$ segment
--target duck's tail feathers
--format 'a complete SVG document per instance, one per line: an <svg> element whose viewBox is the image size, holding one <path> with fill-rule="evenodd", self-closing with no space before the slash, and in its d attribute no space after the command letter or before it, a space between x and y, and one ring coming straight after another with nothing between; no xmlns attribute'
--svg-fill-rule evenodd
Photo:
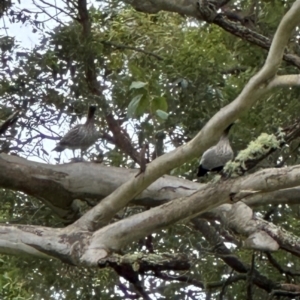
<svg viewBox="0 0 300 300"><path fill-rule="evenodd" d="M65 150L65 146L64 148L63 146L58 144L52 151L54 151L61 152Z"/></svg>
<svg viewBox="0 0 300 300"><path fill-rule="evenodd" d="M198 177L202 177L206 175L207 174L209 170L206 169L201 166L203 165L199 165L197 175Z"/></svg>

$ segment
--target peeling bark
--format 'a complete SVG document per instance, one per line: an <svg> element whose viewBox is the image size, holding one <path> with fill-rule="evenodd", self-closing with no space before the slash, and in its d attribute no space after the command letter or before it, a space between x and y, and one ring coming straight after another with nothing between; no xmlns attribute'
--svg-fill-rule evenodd
<svg viewBox="0 0 300 300"><path fill-rule="evenodd" d="M71 206L72 202L76 199L96 204L102 199L109 195L128 180L128 178L134 178L138 171L121 168L109 167L100 164L87 162L79 163L71 163L59 165L49 165L26 160L26 159L15 156L11 156L3 153L0 156L0 187L22 192L35 197L42 201L61 217L66 219L73 220L76 215ZM171 176L165 175L152 184L134 199L133 203L140 205L150 206L156 206L174 199L190 195L200 188L201 184Z"/></svg>
<svg viewBox="0 0 300 300"><path fill-rule="evenodd" d="M230 204L232 194L236 195L255 192L261 194L285 186L300 185L300 165L287 168L266 170L240 178L204 185L196 192L187 197L177 199L165 204L108 225L92 233L85 230L84 218L63 229L53 229L37 226L15 225L0 226L0 252L11 253L17 248L18 253L27 253L41 257L46 255L58 258L69 263L96 266L100 260L105 258L113 252L118 251L129 243L167 226L184 219L193 217L214 208L214 213L218 214L223 223L237 233L248 238L256 232L265 232L282 248L296 255L300 255L300 239L268 222L254 216L251 209L241 202L236 204Z"/></svg>
<svg viewBox="0 0 300 300"><path fill-rule="evenodd" d="M129 243L182 220L192 218L205 212L212 211L238 233L249 239L258 232L263 232L276 242L267 245L264 249L275 249L276 243L282 248L296 255L300 253L300 240L272 224L255 217L250 209L242 203L236 204L232 203L276 192L283 189L300 188L300 165L278 169L266 169L247 176L201 185L163 175L193 158L198 157L218 140L225 128L254 105L260 97L267 94L278 82L277 72L283 56L286 45L293 30L299 24L300 4L298 0L283 18L273 39L265 65L248 83L239 96L228 105L215 114L193 140L171 152L157 158L146 166L145 172L136 177L136 170L131 171L105 167L90 163L68 164L57 166L39 164L3 154L0 155L0 186L14 190L23 191L48 203L59 213L66 213L74 200L81 197L88 202L90 198L98 200L105 198L73 224L63 229L53 229L37 226L15 225L0 226L0 253L24 253L44 257L51 256L71 264L79 265L98 266L99 262ZM131 201L150 197L159 198L160 191L162 200L175 200L111 224L112 218ZM93 69L89 69L86 73L92 91L98 94ZM89 29L88 17L81 13L81 21L86 34ZM136 5L145 5L150 2L140 2L130 1ZM86 0L80 0L80 4L86 9ZM290 83L297 84L296 77ZM63 205L58 201L64 199ZM176 6L179 2L171 2ZM270 284L271 289L276 288Z"/></svg>

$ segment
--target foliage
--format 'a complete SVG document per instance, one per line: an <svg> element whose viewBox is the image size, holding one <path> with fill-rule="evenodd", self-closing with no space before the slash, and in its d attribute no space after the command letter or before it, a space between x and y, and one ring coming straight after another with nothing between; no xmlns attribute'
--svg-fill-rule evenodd
<svg viewBox="0 0 300 300"><path fill-rule="evenodd" d="M175 14L161 12L155 15L143 14L115 1L107 1L89 9L92 26L91 35L84 39L81 26L70 7L67 12L73 19L66 16L51 29L45 29L42 21L32 13L19 11L16 3L6 11L6 21L27 24L35 33L35 37L39 39L33 49L26 49L21 42L1 30L0 41L1 54L0 119L5 120L15 109L23 109L23 114L16 126L12 127L5 137L0 137L0 148L5 152L48 163L59 161L57 155L50 152L54 144L67 129L83 117L89 104L95 103L99 106L97 123L100 132L110 134L110 129L104 117L111 111L126 130L135 149L140 149L145 142L149 144L152 157L169 151L189 141L213 115L237 96L251 76L257 72L264 62L267 52L231 35L215 25L200 23ZM95 270L71 267L53 260L46 261L2 255L0 261L0 297L5 299L110 299L112 294L117 299L127 299L121 288L127 285L111 269ZM231 135L232 146L236 152L246 148L248 144L262 134L275 134L279 128L298 118L300 107L298 87L288 92L281 89L273 91L242 117L239 124L233 128ZM151 237L154 250L158 252L178 252L195 253L197 257L188 277L207 284L221 281L232 276L232 270L218 258L200 232L186 224L180 223L156 233ZM2 189L0 194L2 201L0 218L2 222L33 224L56 227L64 226L64 222L51 214L51 210L39 201L21 193ZM216 298L220 291L206 289L169 279L165 281L146 275L145 280L160 299L202 299L208 291ZM292 1L276 1L259 2L256 24L259 32L269 37L273 35L280 20ZM272 209L270 220L294 233L299 235L299 206L280 205L274 208L266 205L259 208L260 213L266 214ZM99 141L89 154L103 152L105 165L132 168L138 165L106 137ZM276 167L279 157L283 157L285 165L299 164L298 145L268 156L264 166ZM272 280L279 282L285 280L285 275L274 271L264 253L256 253L256 269ZM86 70L92 56L94 62L98 81L106 98L97 97L91 90L86 78ZM172 171L172 175L194 180L198 161L191 161ZM245 281L239 281L224 288L228 299L245 299ZM279 264L297 271L300 267L297 258L279 251L275 256ZM246 265L251 265L252 252L232 245L232 250ZM145 239L128 246L124 251L148 251ZM243 11L251 11L252 1L238 1L234 6ZM280 73L298 73L296 67L283 63ZM266 299L266 292L256 287L253 292L253 299ZM210 223L218 232L223 230L216 220ZM299 53L297 44L291 42L289 47ZM63 161L68 161L69 155L63 154ZM297 277L290 276L289 280L298 281Z"/></svg>

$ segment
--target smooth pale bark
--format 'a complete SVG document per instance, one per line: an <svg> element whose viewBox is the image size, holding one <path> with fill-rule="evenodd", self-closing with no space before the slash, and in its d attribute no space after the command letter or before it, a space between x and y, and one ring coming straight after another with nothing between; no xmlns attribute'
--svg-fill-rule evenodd
<svg viewBox="0 0 300 300"><path fill-rule="evenodd" d="M136 177L132 177L87 213L78 221L77 225L82 228L91 231L96 230L108 224L114 215L134 198L141 193L159 178L168 172L195 157L199 157L208 148L217 142L225 128L254 105L262 95L266 94L271 87L282 58L283 53L288 40L295 26L299 23L300 7L300 1L296 1L292 7L283 18L274 37L265 65L249 82L238 97L228 105L215 114L211 119L193 140L169 153L159 157L148 165L145 172ZM65 186L70 186L69 178L64 172L53 172L49 170L48 174L51 179L51 188L45 184L45 179L44 174L40 174L37 167L35 176L31 176L19 165L20 176L19 181L13 188L18 189L29 176L32 181L29 188L30 192L34 195L38 186L42 186L44 190L57 188L57 180L61 179L65 180ZM83 185L82 177L81 181L77 182L79 187ZM10 169L6 168L5 173L10 175ZM3 178L4 184L9 185L8 181ZM39 197L45 199L47 192ZM84 168L81 163L77 168ZM54 202L56 198L52 191ZM65 188L60 192L65 193ZM52 204L57 207L58 203Z"/></svg>
<svg viewBox="0 0 300 300"><path fill-rule="evenodd" d="M71 217L73 213L71 204L76 199L81 199L82 201L97 202L109 195L127 181L135 176L140 170L111 167L108 167L101 164L87 162L81 163L72 163L60 165L49 165L26 160L26 159L1 153L0 156L0 187L23 192L29 195L36 197L42 201L61 217ZM164 175L152 184L133 199L135 204L149 206L156 206L176 198L188 196L198 190L202 185L198 183L182 179L174 176Z"/></svg>
<svg viewBox="0 0 300 300"><path fill-rule="evenodd" d="M99 260L104 258L113 251L117 251L129 243L181 220L194 217L209 210L215 208L215 213L226 220L228 226L245 236L249 236L258 231L263 231L281 247L291 252L294 246L294 253L298 255L298 247L300 250L300 243L299 238L293 236L270 223L252 217L252 212L250 208L236 212L236 206L231 205L232 201L237 201L244 197L255 194L262 194L279 189L300 185L300 165L279 169L268 169L243 177L204 185L196 192L185 198L180 198L170 202L106 226L92 233L83 230L75 223L63 229L53 229L36 226L14 225L0 226L0 252L6 253L15 251L40 256L46 255L58 258L72 264L96 266ZM260 249L270 249L270 245L262 244ZM227 205L219 206L226 203Z"/></svg>
<svg viewBox="0 0 300 300"><path fill-rule="evenodd" d="M217 142L225 128L253 106L261 96L265 94L270 90L272 82L276 76L276 74L282 60L283 53L289 39L294 29L300 22L300 1L297 0L283 18L278 28L274 37L265 63L262 69L254 76L250 80L236 99L216 113L196 136L196 137L186 144L168 153L157 158L147 166L146 171L139 176L131 179L116 190L110 195L104 199L96 206L85 214L77 223L77 225L88 230L93 231L106 225L117 212L126 205L153 182L166 173L195 157L199 157L204 151Z"/></svg>
<svg viewBox="0 0 300 300"><path fill-rule="evenodd" d="M245 204L241 202L231 205L229 204L223 205L218 208L218 212L224 224L225 224L236 232L247 238L243 243L244 246L253 249L263 251L276 251L280 248L289 252L297 256L300 256L300 238L291 234L282 228L264 220L258 216L255 215L251 209Z"/></svg>
<svg viewBox="0 0 300 300"><path fill-rule="evenodd" d="M43 229L39 227L17 226L0 226L0 244L7 253L8 249L15 249L24 245L24 252L28 253L28 246L44 254L62 258L71 263L97 266L97 262L104 257L111 251L118 250L128 243L162 228L184 219L193 217L223 204L246 199L251 196L293 187L300 186L300 166L296 166L279 169L268 169L245 177L204 185L196 192L184 198L180 198L160 206L112 224L107 225L116 213L150 186L155 181L171 170L196 157L200 156L204 151L217 142L225 128L248 110L264 95L273 87L272 83L282 59L283 54L289 38L296 25L300 23L300 1L296 1L292 7L283 18L274 37L265 65L256 75L252 77L239 96L228 105L215 114L193 140L169 153L159 157L148 165L145 172L136 177L134 175L72 225L64 229ZM59 188L58 181L64 182L63 193L70 187L76 190L84 185L83 177L73 187L74 182L62 170L68 166L58 166L57 170L53 172L53 166L47 166L47 177L37 165L33 173L27 173L24 164L12 164L1 172L0 179L4 186L17 190L29 181L28 192L35 196L41 185L46 191L38 197L43 200L52 189ZM275 229L267 232L282 247L284 243L298 246L298 239ZM85 174L89 173L93 167L91 165L79 164L73 168ZM8 182L12 176L12 169L18 170L19 174L18 182L12 183ZM52 191L53 203L55 196ZM4 160L2 154L0 160Z"/></svg>
<svg viewBox="0 0 300 300"><path fill-rule="evenodd" d="M178 13L182 15L186 15L195 17L199 17L199 14L197 10L197 2L194 0L147 0L143 1L137 0L124 0L122 1L133 6L136 10L144 12L154 14L152 13L157 13L162 10L165 11L174 12Z"/></svg>
<svg viewBox="0 0 300 300"><path fill-rule="evenodd" d="M293 167L278 169L268 169L243 177L206 185L201 188L195 193L188 197L174 200L168 203L117 222L107 226L95 232L91 240L91 252L89 249L83 256L84 260L95 259L101 259L93 249L99 244L106 247L106 251L112 250L115 251L133 241L174 223L184 219L193 217L212 209L222 204L238 201L249 195L258 194L262 194L286 187L298 186L300 183L300 166L293 166ZM245 214L239 211L238 219L245 219L248 223L251 219L248 214L249 210L245 210ZM216 212L222 218L225 206L220 206ZM247 236L255 232L254 225L253 228L246 233ZM237 227L241 225L236 221L232 220L231 223ZM277 243L280 245L282 237L279 234ZM265 246L265 249L272 246ZM274 251L275 247L274 244L272 250ZM249 224L244 225L249 227ZM237 233L240 230L236 229Z"/></svg>
<svg viewBox="0 0 300 300"><path fill-rule="evenodd" d="M15 156L11 156L3 153L0 156L0 187L23 192L35 197L41 200L62 218L71 217L75 213L72 209L71 203L76 199L80 199L83 201L92 201L97 202L110 194L128 180L128 178L134 177L138 172L138 170L110 167L95 163L74 163L59 165L49 165L26 160L26 159ZM164 175L152 184L140 194L131 201L135 204L150 207L154 207L178 198L189 196L201 188L203 184L198 183L172 176ZM300 191L300 187L295 187L262 194L252 194L242 201L251 207L255 207L270 204L299 204L300 200L299 195ZM213 217L213 211L211 211L210 219Z"/></svg>
<svg viewBox="0 0 300 300"><path fill-rule="evenodd" d="M270 205L289 204L291 205L296 204L300 204L300 187L294 187L296 188L292 188L284 189L268 193L260 195L254 195L245 200L243 200L244 203L251 207L255 207L265 205L272 204Z"/></svg>
<svg viewBox="0 0 300 300"><path fill-rule="evenodd" d="M78 254L83 252L78 250L82 248L87 244L90 233L73 232L68 228L61 229L42 227L43 226L20 225L0 225L0 252L5 254L24 255L30 255L42 258L56 258L66 263L74 265L78 264L79 260Z"/></svg>

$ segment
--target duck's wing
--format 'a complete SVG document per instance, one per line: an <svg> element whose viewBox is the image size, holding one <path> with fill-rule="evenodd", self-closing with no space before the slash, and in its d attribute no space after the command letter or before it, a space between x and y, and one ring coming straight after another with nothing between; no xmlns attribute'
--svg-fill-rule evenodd
<svg viewBox="0 0 300 300"><path fill-rule="evenodd" d="M62 138L59 143L58 143L56 148L72 148L78 146L78 144L80 137L81 134L80 134L82 127L82 125L80 124L75 126L66 133ZM60 150L55 150L58 151Z"/></svg>

